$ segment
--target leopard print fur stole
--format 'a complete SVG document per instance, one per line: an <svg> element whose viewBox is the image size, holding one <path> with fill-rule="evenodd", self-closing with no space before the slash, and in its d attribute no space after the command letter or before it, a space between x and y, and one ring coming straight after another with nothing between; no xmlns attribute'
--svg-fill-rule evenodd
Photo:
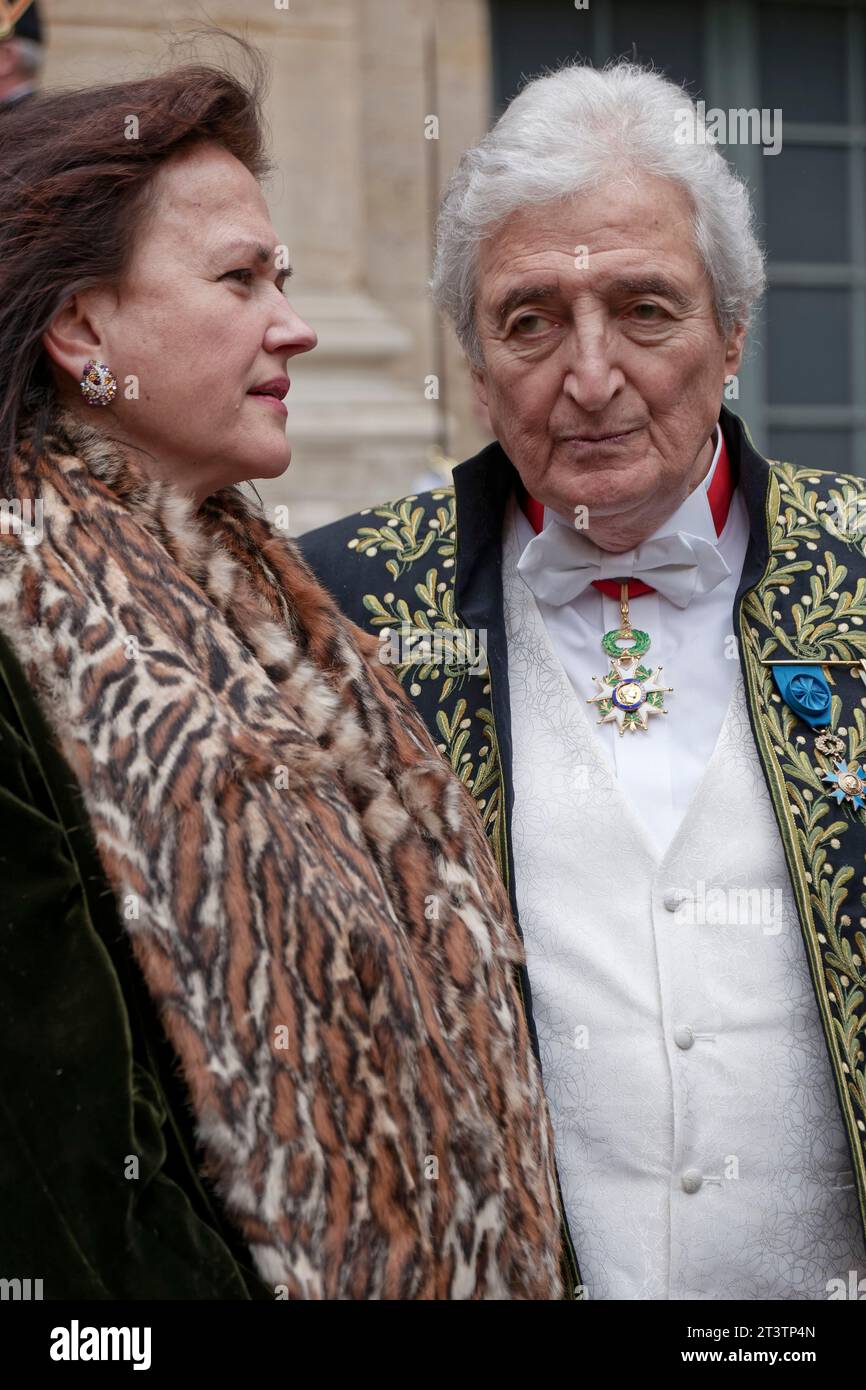
<svg viewBox="0 0 866 1390"><path fill-rule="evenodd" d="M523 952L470 795L446 765L394 676L377 659L377 642L344 618L292 544L234 487L215 494L199 509L170 484L146 478L125 450L70 412L60 411L39 453L25 432L12 464L16 498L42 501L42 540L13 531L0 537L0 619L81 788L98 848L137 961L181 1065L201 1147L201 1162L266 1283L290 1299L554 1299L560 1296L558 1213L549 1120L513 971Z"/></svg>

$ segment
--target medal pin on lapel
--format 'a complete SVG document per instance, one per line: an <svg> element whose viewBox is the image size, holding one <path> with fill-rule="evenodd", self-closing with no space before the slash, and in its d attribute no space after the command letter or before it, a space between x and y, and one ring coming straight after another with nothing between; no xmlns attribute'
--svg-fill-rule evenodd
<svg viewBox="0 0 866 1390"><path fill-rule="evenodd" d="M621 737L626 731L648 730L650 715L669 713L664 707L664 693L673 693L673 689L660 683L661 665L653 671L641 664L640 659L650 649L649 633L631 627L629 615L628 583L620 586L621 626L605 633L601 641L602 648L610 659L610 669L604 678L592 676L597 688L596 694L587 698L587 703L595 703L601 715L598 724L616 721Z"/></svg>
<svg viewBox="0 0 866 1390"><path fill-rule="evenodd" d="M782 697L794 713L812 728L819 730L814 743L815 751L834 764L831 771L825 764L817 764L822 780L828 784L828 794L836 799L840 805L844 800L858 810L866 804L866 773L856 761L847 762L842 759L846 746L845 740L830 729L831 695L829 684L820 665L801 665L786 663L772 666L773 677Z"/></svg>

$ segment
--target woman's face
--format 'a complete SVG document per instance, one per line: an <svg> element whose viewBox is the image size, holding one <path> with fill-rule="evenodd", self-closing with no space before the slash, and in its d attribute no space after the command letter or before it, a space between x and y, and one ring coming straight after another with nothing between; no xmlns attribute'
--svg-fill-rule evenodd
<svg viewBox="0 0 866 1390"><path fill-rule="evenodd" d="M281 400L289 388L287 359L316 346L316 333L294 312L282 293L288 275L285 246L279 247L258 182L236 158L217 145L204 145L173 157L154 179L155 203L144 215L128 270L120 286L77 294L58 315L45 337L46 349L64 372L60 383L64 399L95 424L105 422L113 434L143 451L136 459L151 475L171 479L199 501L218 488L247 479L279 476L289 465L291 453L286 436L286 409ZM87 406L76 385L89 356L106 362L118 380L117 397L106 407Z"/></svg>

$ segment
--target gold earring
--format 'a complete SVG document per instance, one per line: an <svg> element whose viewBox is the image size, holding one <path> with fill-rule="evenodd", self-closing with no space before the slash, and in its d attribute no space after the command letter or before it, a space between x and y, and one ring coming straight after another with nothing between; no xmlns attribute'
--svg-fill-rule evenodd
<svg viewBox="0 0 866 1390"><path fill-rule="evenodd" d="M87 403L94 406L107 406L117 393L117 379L105 363L91 359L86 363L79 383L82 394Z"/></svg>

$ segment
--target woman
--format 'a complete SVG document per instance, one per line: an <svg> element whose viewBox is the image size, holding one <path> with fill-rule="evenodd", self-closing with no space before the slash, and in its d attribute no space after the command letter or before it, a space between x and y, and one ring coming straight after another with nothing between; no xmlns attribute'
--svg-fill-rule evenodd
<svg viewBox="0 0 866 1390"><path fill-rule="evenodd" d="M3 1274L43 1277L45 1298L548 1298L560 1295L555 1184L547 1116L512 971L521 953L504 893L468 796L441 760L371 639L343 619L298 555L235 485L286 470L286 361L316 342L281 294L287 276L258 182L265 169L259 114L260 75L244 85L217 68L193 66L150 80L43 97L0 118L0 432L7 511L0 543L3 907L0 1184L17 1194L0 1234Z"/></svg>

